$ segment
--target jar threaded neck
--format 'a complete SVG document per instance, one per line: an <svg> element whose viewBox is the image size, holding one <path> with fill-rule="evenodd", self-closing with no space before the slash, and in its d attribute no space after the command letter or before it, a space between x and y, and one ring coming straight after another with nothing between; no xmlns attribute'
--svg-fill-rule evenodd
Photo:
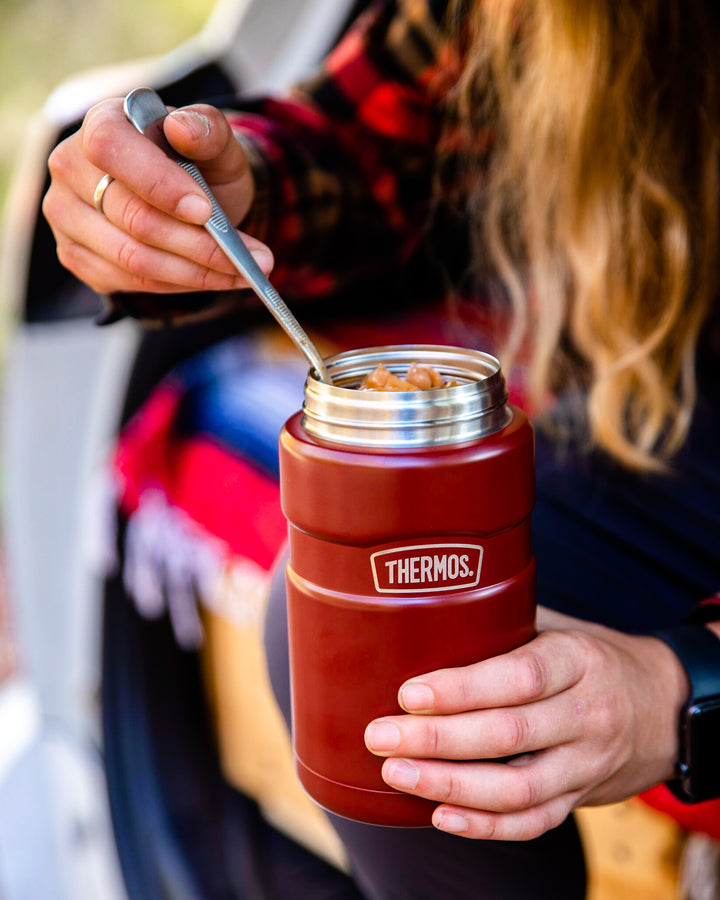
<svg viewBox="0 0 720 900"><path fill-rule="evenodd" d="M323 383L310 372L305 386L302 425L309 434L322 440L355 446L392 448L437 446L468 441L496 432L505 426L511 417L507 402L507 389L498 359L485 352L450 346L425 344L409 344L366 348L341 353L324 360L334 384ZM453 385L428 390L394 391L359 390L362 379L380 364L401 377L413 362L431 367Z"/></svg>

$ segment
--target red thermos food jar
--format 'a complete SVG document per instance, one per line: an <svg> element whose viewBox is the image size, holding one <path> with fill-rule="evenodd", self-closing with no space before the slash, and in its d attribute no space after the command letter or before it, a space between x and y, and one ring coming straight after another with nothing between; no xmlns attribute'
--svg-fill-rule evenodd
<svg viewBox="0 0 720 900"><path fill-rule="evenodd" d="M333 385L308 376L303 410L288 420L280 437L281 503L289 524L287 591L294 749L299 777L307 792L323 807L342 816L376 824L407 827L429 825L435 803L390 789L380 775L382 761L367 750L363 738L366 725L377 716L401 713L396 694L405 679L440 668L466 665L507 651L529 641L535 633L535 570L530 537L530 516L534 501L534 448L532 427L524 413L509 403L498 360L482 352L436 345L400 345L343 352L326 361ZM427 391L379 392L357 389L363 377L381 363L400 376L413 361L432 366L451 385Z"/></svg>

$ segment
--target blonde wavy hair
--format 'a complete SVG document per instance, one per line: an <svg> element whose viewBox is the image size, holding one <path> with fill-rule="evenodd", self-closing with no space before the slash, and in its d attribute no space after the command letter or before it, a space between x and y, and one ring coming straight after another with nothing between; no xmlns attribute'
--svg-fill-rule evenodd
<svg viewBox="0 0 720 900"><path fill-rule="evenodd" d="M463 22L463 67L457 99L460 115L486 121L489 110L496 130L488 179L472 196L470 206L478 255L488 254L512 301L513 322L505 357L513 357L524 340L530 339L529 389L538 409L547 405L547 396L578 377L586 390L590 439L626 466L638 470L660 470L685 439L695 401L695 359L698 336L717 292L720 52L718 18L711 0L516 0L467 0L455 4L456 19Z"/></svg>

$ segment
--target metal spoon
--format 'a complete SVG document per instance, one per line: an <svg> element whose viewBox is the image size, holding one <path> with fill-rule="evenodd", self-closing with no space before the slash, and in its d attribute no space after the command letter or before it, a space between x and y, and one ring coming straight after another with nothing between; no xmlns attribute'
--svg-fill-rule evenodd
<svg viewBox="0 0 720 900"><path fill-rule="evenodd" d="M258 265L221 208L195 163L177 153L165 138L162 123L169 111L156 92L147 88L139 88L129 93L124 99L124 111L130 122L181 167L202 187L212 204L212 215L205 225L206 229L270 311L281 326L309 361L322 382L333 384L320 353Z"/></svg>

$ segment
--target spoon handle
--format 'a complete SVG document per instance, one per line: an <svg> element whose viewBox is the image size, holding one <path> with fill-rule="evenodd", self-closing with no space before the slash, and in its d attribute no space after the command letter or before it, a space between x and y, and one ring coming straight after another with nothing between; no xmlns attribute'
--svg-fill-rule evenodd
<svg viewBox="0 0 720 900"><path fill-rule="evenodd" d="M130 122L181 167L199 184L212 204L212 215L204 226L292 340L309 361L322 382L332 384L322 356L288 307L260 268L220 206L196 164L177 153L165 138L162 123L168 112L160 97L152 89L140 88L129 93L124 99L124 111Z"/></svg>

